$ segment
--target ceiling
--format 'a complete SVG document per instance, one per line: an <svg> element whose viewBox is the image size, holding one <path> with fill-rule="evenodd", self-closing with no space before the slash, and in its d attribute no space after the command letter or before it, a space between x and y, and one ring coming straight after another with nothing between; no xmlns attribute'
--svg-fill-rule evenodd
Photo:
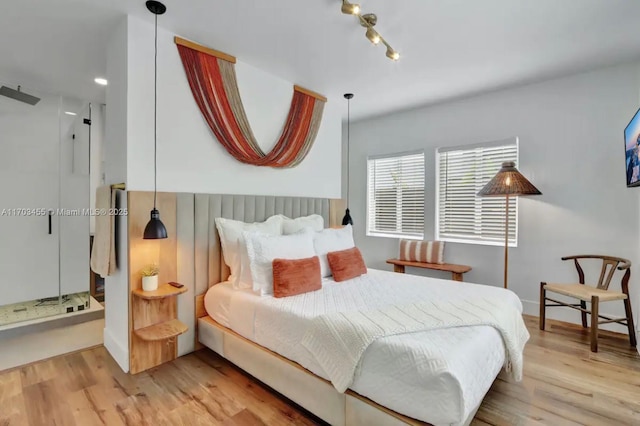
<svg viewBox="0 0 640 426"><path fill-rule="evenodd" d="M640 14L640 0L360 0L362 10L378 14L378 30L402 56L398 63L386 59L384 47L370 45L354 17L340 14L340 0L165 0L169 12L160 17L160 26L187 38L234 55L239 59L283 78L340 100L343 93L353 91L352 116L356 119L420 105L434 103L611 64L640 59L640 39L637 35L637 18ZM111 30L121 15L130 14L153 21L142 0L0 0L4 3L0 20L0 81L97 101L104 100L104 88L95 85L93 79L106 71L106 46Z"/></svg>

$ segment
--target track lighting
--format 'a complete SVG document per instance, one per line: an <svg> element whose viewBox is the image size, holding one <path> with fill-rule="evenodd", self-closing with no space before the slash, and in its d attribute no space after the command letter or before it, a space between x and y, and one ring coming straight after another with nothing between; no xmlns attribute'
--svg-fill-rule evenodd
<svg viewBox="0 0 640 426"><path fill-rule="evenodd" d="M357 15L359 14L361 9L359 4L353 4L348 2L347 0L343 0L342 8L341 9L343 14Z"/></svg>
<svg viewBox="0 0 640 426"><path fill-rule="evenodd" d="M367 37L369 41L375 45L379 44L380 40L380 35L372 28L368 28L366 32L366 37Z"/></svg>
<svg viewBox="0 0 640 426"><path fill-rule="evenodd" d="M356 16L361 26L366 27L366 38L375 45L382 43L387 47L386 56L392 60L395 61L399 60L400 54L392 48L389 44L374 28L377 23L377 17L374 13L361 14L360 5L351 3L347 0L342 0L342 13Z"/></svg>
<svg viewBox="0 0 640 426"><path fill-rule="evenodd" d="M399 60L400 56L398 52L393 49L389 46L387 46L386 56L391 59L395 61Z"/></svg>

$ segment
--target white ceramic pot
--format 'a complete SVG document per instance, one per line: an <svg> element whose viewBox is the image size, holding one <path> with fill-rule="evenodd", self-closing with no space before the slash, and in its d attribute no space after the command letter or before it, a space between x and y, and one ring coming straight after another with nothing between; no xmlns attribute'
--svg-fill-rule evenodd
<svg viewBox="0 0 640 426"><path fill-rule="evenodd" d="M156 275L154 276L143 276L142 279L142 286L144 291L152 291L157 290L158 286L158 276Z"/></svg>

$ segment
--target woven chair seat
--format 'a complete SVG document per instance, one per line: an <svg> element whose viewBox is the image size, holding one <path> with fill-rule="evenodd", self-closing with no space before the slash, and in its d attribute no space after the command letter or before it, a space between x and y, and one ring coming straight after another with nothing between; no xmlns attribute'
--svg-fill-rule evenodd
<svg viewBox="0 0 640 426"><path fill-rule="evenodd" d="M600 289L586 285L580 284L566 284L548 283L544 286L546 291L552 292L576 298L587 302L591 301L592 296L598 296L600 301L610 301L627 299L627 295L623 293L609 290Z"/></svg>

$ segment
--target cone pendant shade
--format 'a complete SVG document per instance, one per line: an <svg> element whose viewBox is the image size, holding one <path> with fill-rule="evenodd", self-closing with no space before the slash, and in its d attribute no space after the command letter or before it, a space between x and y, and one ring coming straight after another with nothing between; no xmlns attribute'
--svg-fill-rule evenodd
<svg viewBox="0 0 640 426"><path fill-rule="evenodd" d="M166 239L168 236L167 231L165 226L160 219L160 215L158 210L155 207L150 214L150 220L147 224L144 231L143 238L146 239Z"/></svg>
<svg viewBox="0 0 640 426"><path fill-rule="evenodd" d="M353 221L350 215L350 210L347 208L345 212L345 215L342 220L342 225L344 226L349 225L353 225Z"/></svg>

